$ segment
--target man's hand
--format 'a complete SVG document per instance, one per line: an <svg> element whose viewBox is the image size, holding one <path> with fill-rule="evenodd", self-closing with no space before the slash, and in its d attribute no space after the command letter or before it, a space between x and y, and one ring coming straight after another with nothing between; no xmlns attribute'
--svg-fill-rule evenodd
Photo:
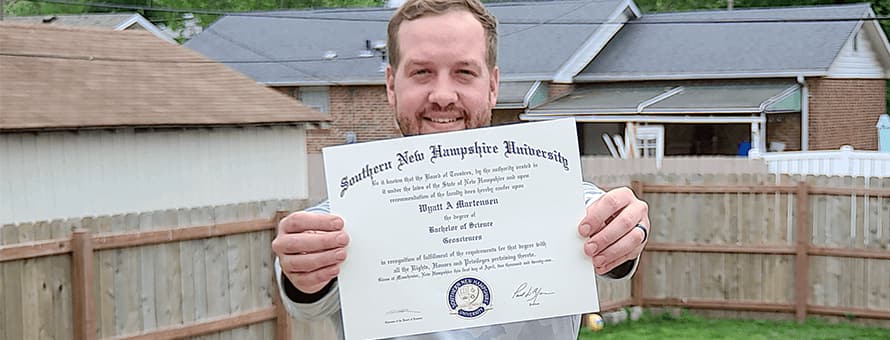
<svg viewBox="0 0 890 340"><path fill-rule="evenodd" d="M310 294L317 292L323 288L334 278L339 274L340 265L346 258L346 246L350 240L347 234L343 229L344 223L340 217L333 215L305 212L300 211L290 214L279 222L276 238L272 241L272 248L278 257L281 265L282 271L295 287L303 293Z"/></svg>
<svg viewBox="0 0 890 340"><path fill-rule="evenodd" d="M585 217L580 224L578 229L580 234L587 239L584 246L584 250L587 255L592 257L596 273L602 276L624 262L637 258L648 239L648 234L650 226L647 203L638 199L629 188L623 187L606 193L587 208ZM637 223L646 228L645 232L637 227Z"/></svg>

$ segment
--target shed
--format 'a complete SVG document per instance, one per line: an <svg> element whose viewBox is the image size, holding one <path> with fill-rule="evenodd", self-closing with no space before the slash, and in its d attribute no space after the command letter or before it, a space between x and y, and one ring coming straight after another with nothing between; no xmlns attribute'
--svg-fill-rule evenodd
<svg viewBox="0 0 890 340"><path fill-rule="evenodd" d="M0 224L269 200L307 198L306 130L325 123L329 118L290 98L181 46L170 44L144 31L116 31L0 23L0 201Z"/></svg>

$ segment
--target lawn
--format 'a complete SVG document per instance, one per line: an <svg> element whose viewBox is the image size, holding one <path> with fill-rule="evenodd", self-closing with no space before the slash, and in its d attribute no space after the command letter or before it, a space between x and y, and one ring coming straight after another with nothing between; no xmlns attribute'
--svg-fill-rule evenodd
<svg viewBox="0 0 890 340"><path fill-rule="evenodd" d="M801 325L791 321L740 320L720 319L708 319L684 313L681 317L675 318L668 315L654 316L645 316L637 321L627 321L616 325L608 324L601 331L595 332L582 328L578 340L629 339L754 339L890 339L890 329L861 326L847 323L833 324L820 320L809 320Z"/></svg>

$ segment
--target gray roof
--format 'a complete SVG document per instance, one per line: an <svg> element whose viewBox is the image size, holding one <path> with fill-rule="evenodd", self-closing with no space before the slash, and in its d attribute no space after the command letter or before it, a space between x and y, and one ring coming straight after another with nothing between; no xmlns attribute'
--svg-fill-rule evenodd
<svg viewBox="0 0 890 340"><path fill-rule="evenodd" d="M220 19L198 36L184 44L212 59L222 61L251 61L274 60L278 62L226 63L231 67L263 83L270 85L283 85L383 83L383 74L380 70L381 57L358 58L359 52L365 48L365 40L386 41L386 24L395 9L383 8L286 11L256 13L264 16L227 16ZM502 80L550 80L555 72L603 25L553 24L543 25L533 24L553 19L550 23L591 22L603 22L630 4L627 0L596 0L592 1L563 1L500 3L486 5L499 21L499 62ZM333 60L319 61L329 50L338 54Z"/></svg>
<svg viewBox="0 0 890 340"><path fill-rule="evenodd" d="M525 100L535 82L500 82L498 91L497 106L496 108L516 107L525 107Z"/></svg>
<svg viewBox="0 0 890 340"><path fill-rule="evenodd" d="M636 20L631 20L574 80L579 81L700 78L739 77L767 77L782 74L825 74L843 46L860 23L856 21L844 21L696 24L649 24L645 23L672 21L817 19L860 18L872 15L869 3L859 4L722 11L704 11L677 13L647 14Z"/></svg>
<svg viewBox="0 0 890 340"><path fill-rule="evenodd" d="M108 14L94 14L72 15L57 15L35 16L22 16L4 17L4 21L19 23L38 23L76 27L93 27L114 29L132 17L136 13L110 13Z"/></svg>

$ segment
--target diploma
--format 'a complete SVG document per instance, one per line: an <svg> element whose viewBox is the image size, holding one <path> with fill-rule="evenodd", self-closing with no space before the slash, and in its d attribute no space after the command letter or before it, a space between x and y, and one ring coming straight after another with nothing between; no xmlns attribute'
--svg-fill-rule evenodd
<svg viewBox="0 0 890 340"><path fill-rule="evenodd" d="M391 337L599 311L594 269L583 251L584 240L576 230L585 213L575 120L561 119L330 147L323 150L331 212L342 217L351 239L338 279L344 329L347 340Z"/></svg>

